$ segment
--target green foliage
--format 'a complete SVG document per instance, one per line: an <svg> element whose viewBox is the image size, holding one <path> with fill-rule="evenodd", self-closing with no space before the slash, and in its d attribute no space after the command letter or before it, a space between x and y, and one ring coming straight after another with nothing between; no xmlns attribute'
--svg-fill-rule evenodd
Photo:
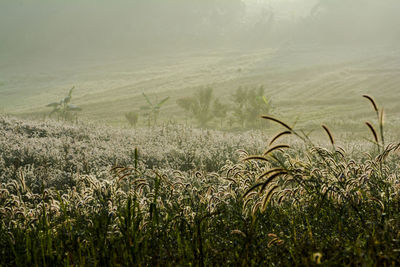
<svg viewBox="0 0 400 267"><path fill-rule="evenodd" d="M232 96L232 113L235 120L242 128L258 128L262 127L266 125L260 118L261 115L268 114L270 113L271 105L271 100L268 100L264 95L264 88L265 87L261 86L257 88L246 88L240 87L236 90Z"/></svg>
<svg viewBox="0 0 400 267"><path fill-rule="evenodd" d="M264 88L261 86L256 88L246 88L240 87L231 95L232 101L231 105L226 104L217 99L213 100L213 90L211 87L203 88L197 91L195 95L191 97L185 97L178 100L177 103L180 107L189 113L197 122L200 127L206 127L212 119L216 118L220 120L221 129L225 119L229 116L227 123L231 128L234 124L238 124L243 129L252 129L264 127L268 125L260 119L261 115L269 113L271 108L271 100L268 100L264 95Z"/></svg>
<svg viewBox="0 0 400 267"><path fill-rule="evenodd" d="M51 107L54 109L50 112L49 116L56 114L59 119L68 120L72 120L77 118L77 112L83 110L79 107L75 105L70 104L70 103L72 99L72 93L75 87L72 87L69 91L67 96L58 102L54 102L47 105L47 107Z"/></svg>
<svg viewBox="0 0 400 267"><path fill-rule="evenodd" d="M138 123L139 115L137 112L133 111L130 112L126 113L125 112L125 117L130 125L132 128L132 126L136 127L137 121Z"/></svg>
<svg viewBox="0 0 400 267"><path fill-rule="evenodd" d="M213 107L213 113L215 117L220 119L220 126L222 129L223 123L223 121L226 117L229 109L228 105L224 104L218 98L214 100Z"/></svg>
<svg viewBox="0 0 400 267"><path fill-rule="evenodd" d="M170 96L166 97L159 102L152 102L144 92L143 95L146 101L147 105L141 107L140 109L144 111L144 116L146 116L148 120L148 126L155 125L157 124L158 117L162 106L169 98L169 97Z"/></svg>
<svg viewBox="0 0 400 267"><path fill-rule="evenodd" d="M212 120L214 116L212 108L213 94L213 88L209 87L199 89L194 96L182 98L177 101L177 104L186 111L190 113L190 114L197 122L200 127L206 127L208 123Z"/></svg>

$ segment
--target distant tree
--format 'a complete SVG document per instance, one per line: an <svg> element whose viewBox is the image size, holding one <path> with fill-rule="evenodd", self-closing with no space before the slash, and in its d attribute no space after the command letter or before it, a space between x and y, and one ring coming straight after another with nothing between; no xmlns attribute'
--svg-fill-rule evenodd
<svg viewBox="0 0 400 267"><path fill-rule="evenodd" d="M228 110L228 105L224 104L218 98L216 99L215 100L213 106L213 112L214 116L220 119L220 127L222 128L223 123L223 119L226 118Z"/></svg>
<svg viewBox="0 0 400 267"><path fill-rule="evenodd" d="M182 98L177 101L177 104L186 111L190 113L190 114L198 123L200 127L207 127L208 122L212 120L214 116L212 113L212 106L213 90L210 86L205 88L202 88L196 92L194 96Z"/></svg>
<svg viewBox="0 0 400 267"><path fill-rule="evenodd" d="M241 87L239 87L234 93L232 96L232 100L233 104L232 107L233 115L231 119L235 120L243 129L246 120L245 107L246 103L247 93L245 89Z"/></svg>
<svg viewBox="0 0 400 267"><path fill-rule="evenodd" d="M198 40L198 38L212 38L217 39L236 31L242 23L246 10L246 6L243 0L191 0L177 1L141 0L139 1L129 1L133 3L132 13L133 19L137 22L131 26L135 36L139 36L143 39L152 40L151 36L156 36L157 40L164 40L160 43L166 43L172 40L175 42L180 41ZM143 31L141 24L146 26L147 31Z"/></svg>
<svg viewBox="0 0 400 267"><path fill-rule="evenodd" d="M69 91L67 96L58 102L54 102L47 105L47 107L51 107L54 109L50 112L49 116L50 116L57 113L58 117L64 120L68 120L77 119L77 112L83 110L79 107L75 105L70 104L70 103L72 99L72 93L75 87L72 87Z"/></svg>
<svg viewBox="0 0 400 267"><path fill-rule="evenodd" d="M131 127L136 127L137 121L138 123L139 115L137 112L133 111L130 112L126 113L125 112L125 117L129 123Z"/></svg>
<svg viewBox="0 0 400 267"><path fill-rule="evenodd" d="M144 116L146 116L148 119L148 125L150 128L151 124L152 122L154 126L155 125L156 125L160 111L161 107L169 98L169 96L164 98L164 99L157 103L153 103L144 92L143 95L147 103L147 105L141 107L140 109L144 111L145 111Z"/></svg>
<svg viewBox="0 0 400 267"><path fill-rule="evenodd" d="M318 40L323 41L331 45L335 42L342 44L346 42L359 42L363 43L387 40L394 40L391 38L398 38L400 35L399 27L395 27L399 24L399 18L398 14L400 9L400 1L395 0L317 0L311 9L309 15L306 19L308 22L307 37L310 38L310 34Z"/></svg>
<svg viewBox="0 0 400 267"><path fill-rule="evenodd" d="M237 123L243 128L245 127L252 128L259 128L266 123L260 119L261 115L269 113L271 108L271 100L268 100L264 95L264 87L260 86L261 87L250 88L246 88L240 87L236 90L232 96L232 111Z"/></svg>
<svg viewBox="0 0 400 267"><path fill-rule="evenodd" d="M364 4L371 1L367 0L354 0L350 1L346 0L318 0L312 8L311 8L310 12L310 16L315 16L317 13L322 12L326 12L330 13L347 11L352 10L352 8L359 6L360 7Z"/></svg>
<svg viewBox="0 0 400 267"><path fill-rule="evenodd" d="M245 108L246 118L249 127L258 128L262 126L266 122L262 120L261 121L260 116L270 113L270 103L264 95L264 89L261 85L259 88L255 88L247 90L247 103Z"/></svg>
<svg viewBox="0 0 400 267"><path fill-rule="evenodd" d="M271 38L273 28L275 23L275 14L273 9L270 5L270 7L264 7L261 11L261 12L252 28L252 31L249 32L249 38L251 38L251 40L257 44L259 44L263 45L263 43Z"/></svg>
<svg viewBox="0 0 400 267"><path fill-rule="evenodd" d="M202 21L203 32L213 32L219 35L223 35L230 31L237 29L242 22L245 11L245 3L241 0L209 0L207 1L201 0L197 1L202 3L198 13L201 15Z"/></svg>

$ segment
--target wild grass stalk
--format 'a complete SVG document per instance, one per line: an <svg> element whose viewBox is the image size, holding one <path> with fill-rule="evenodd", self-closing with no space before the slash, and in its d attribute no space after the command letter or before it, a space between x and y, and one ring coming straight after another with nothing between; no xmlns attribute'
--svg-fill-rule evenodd
<svg viewBox="0 0 400 267"><path fill-rule="evenodd" d="M263 117L282 126L284 130L271 138L267 150L249 135L227 143L227 138L217 133L198 132L183 128L154 128L155 133L144 132L142 136L128 136L102 129L94 134L80 126L40 125L18 121L0 120L0 204L0 266L56 265L75 266L117 265L124 266L167 265L247 265L256 266L272 264L281 265L314 265L319 263L329 265L399 265L400 186L398 170L400 166L398 155L399 144L387 144L383 136L383 112L370 97L366 97L379 114L378 127L368 126L377 145L374 152L362 146L363 153L352 153L340 147L329 128L323 124L322 129L328 136L328 148L315 145L306 133L270 116ZM245 146L248 139L257 144L238 151L239 144ZM300 142L283 142L287 136L296 136ZM162 135L167 136L171 143L159 141ZM183 155L179 150L190 151ZM141 142L129 141L136 138Z"/></svg>

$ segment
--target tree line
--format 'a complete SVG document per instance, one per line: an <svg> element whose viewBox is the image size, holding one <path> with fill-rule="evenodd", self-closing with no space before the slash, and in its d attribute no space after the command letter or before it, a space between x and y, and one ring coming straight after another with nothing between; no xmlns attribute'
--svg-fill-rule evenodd
<svg viewBox="0 0 400 267"><path fill-rule="evenodd" d="M185 114L186 119L194 122L197 126L202 128L213 127L224 129L253 129L265 127L266 125L265 121L260 120L261 115L270 114L272 107L271 99L264 96L265 90L263 86L255 87L238 87L230 96L224 97L228 101L224 101L214 95L214 88L207 86L198 89L193 95L180 98L176 101L177 104ZM146 120L148 126L156 125L161 108L169 100L168 96L159 102L155 101L151 101L147 95L143 93L147 105L142 106L139 111L132 111L125 113L125 118L131 126L136 127L139 120L141 114Z"/></svg>
<svg viewBox="0 0 400 267"><path fill-rule="evenodd" d="M265 90L263 86L245 87L239 87L229 95L224 95L225 102L214 95L214 89L210 86L206 86L197 89L192 95L177 99L176 103L185 114L186 119L194 122L199 127L204 128L211 127L225 129L252 129L266 127L265 121L260 120L261 115L269 114L272 108L271 99L265 96ZM124 113L124 117L131 127L136 127L140 117L143 117L145 124L149 127L157 125L161 109L170 98L169 96L165 97L159 101L158 99L152 99L143 92L144 104L138 109ZM77 121L79 112L83 109L80 107L71 103L73 91L76 87L72 87L66 96L59 101L48 104L47 107L53 108L48 115L64 121Z"/></svg>

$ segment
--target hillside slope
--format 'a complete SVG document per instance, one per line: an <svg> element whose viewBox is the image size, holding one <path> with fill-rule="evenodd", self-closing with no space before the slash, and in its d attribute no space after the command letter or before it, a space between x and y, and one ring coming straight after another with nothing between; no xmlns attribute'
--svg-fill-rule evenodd
<svg viewBox="0 0 400 267"><path fill-rule="evenodd" d="M1 68L0 85L0 107L5 113L20 114L45 113L50 112L44 105L61 99L72 85L76 86L73 102L83 107L81 118L117 125L125 124L124 113L131 110L138 110L144 100L141 92L146 92L152 99L161 99L166 96L172 97L163 108L161 120L171 120L180 121L185 117L182 111L176 104L176 100L185 95L190 95L199 87L209 85L215 88L215 93L229 103L230 93L239 86L265 85L267 96L272 98L274 106L273 113L285 117L290 121L310 127L318 126L322 122L332 124L342 129L359 124L362 120L370 117L369 108L360 98L363 93L375 96L378 102L384 104L390 124L400 125L400 109L398 104L400 97L400 52L393 47L351 48L347 47L293 46L286 44L277 49L269 49L245 51L233 50L204 51L196 53L184 53L165 56L150 56L138 58L127 58L122 60L105 62L97 61L68 63L55 65L31 63L21 69L21 65L3 64Z"/></svg>

